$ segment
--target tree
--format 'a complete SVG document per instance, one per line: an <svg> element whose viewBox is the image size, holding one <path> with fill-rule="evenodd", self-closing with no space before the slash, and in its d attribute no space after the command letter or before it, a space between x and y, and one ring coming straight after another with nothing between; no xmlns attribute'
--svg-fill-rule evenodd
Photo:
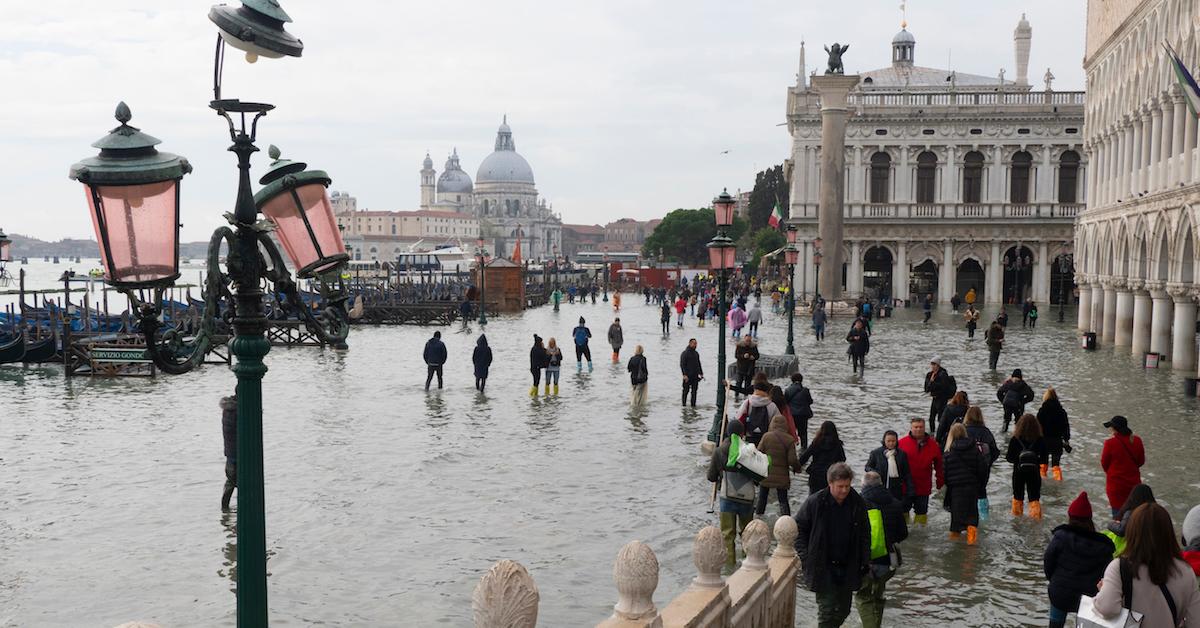
<svg viewBox="0 0 1200 628"><path fill-rule="evenodd" d="M780 206L785 219L789 216L789 194L788 185L783 173L783 165L778 165L758 173L757 172L755 184L750 196L748 209L751 230L756 231L768 225L768 220L777 202Z"/></svg>
<svg viewBox="0 0 1200 628"><path fill-rule="evenodd" d="M714 210L708 208L700 209L677 209L668 213L644 242L642 256L649 258L655 257L661 252L666 259L692 266L707 266L708 260L707 244L716 234ZM729 236L736 241L747 229L746 221L736 217L734 223L729 230Z"/></svg>

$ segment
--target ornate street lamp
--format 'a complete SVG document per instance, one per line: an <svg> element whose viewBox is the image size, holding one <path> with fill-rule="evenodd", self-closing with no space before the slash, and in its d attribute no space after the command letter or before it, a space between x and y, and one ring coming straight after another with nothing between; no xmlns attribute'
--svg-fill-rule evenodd
<svg viewBox="0 0 1200 628"><path fill-rule="evenodd" d="M786 353L794 356L794 321L795 299L794 273L798 258L799 252L796 246L797 228L794 224L787 227L787 245L785 249L785 260L789 268L787 297L785 299L785 305L788 311L788 329Z"/></svg>
<svg viewBox="0 0 1200 628"><path fill-rule="evenodd" d="M1066 279L1073 265L1073 253L1063 253L1059 258L1060 286L1060 301L1059 305L1058 322L1064 322L1065 318L1065 305L1067 300Z"/></svg>
<svg viewBox="0 0 1200 628"><path fill-rule="evenodd" d="M239 171L238 190L233 212L226 215L230 225L218 228L210 240L201 329L187 340L181 331L160 321L162 296L178 276L179 180L192 169L186 159L154 150L159 141L128 125L131 115L124 103L117 108L119 126L95 144L101 153L74 165L69 175L84 184L106 275L106 282L124 292L134 304L150 357L161 370L172 375L187 372L201 363L210 346L221 301L231 302L233 337L229 343L237 379L237 484L239 491L237 526L237 626L264 626L268 623L262 429L262 379L267 369L262 360L269 351L262 282L271 282L273 294L286 296L288 308L298 311L310 330L328 344L344 348L349 326L340 287L340 267L348 259L325 192L330 180L320 171L305 172L304 164L277 160L261 182L266 186L257 196L251 193L250 158L256 151L257 121L273 109L274 105L220 98L225 44L246 52L247 61L301 55L302 43L282 28L291 19L275 0L243 0L241 7L213 6L208 17L219 29L214 59L213 100L208 105L226 120ZM270 236L273 231L301 276L320 280L327 307L319 317L303 306L289 271ZM226 268L219 266L222 243L227 244ZM269 220L259 221L260 209Z"/></svg>
<svg viewBox="0 0 1200 628"><path fill-rule="evenodd" d="M481 235L476 242L479 262L477 266L479 274L480 288L479 308L480 312L478 322L481 326L487 324L486 311L486 282L485 278L486 266L486 253L484 248L485 240Z"/></svg>
<svg viewBox="0 0 1200 628"><path fill-rule="evenodd" d="M813 242L814 251L812 259L815 269L814 294L814 303L819 300L819 285L820 269L822 258L822 239L818 237Z"/></svg>
<svg viewBox="0 0 1200 628"><path fill-rule="evenodd" d="M11 252L11 241L0 228L0 267L5 263L12 261Z"/></svg>
<svg viewBox="0 0 1200 628"><path fill-rule="evenodd" d="M707 244L709 254L710 268L718 273L718 289L717 316L719 325L718 346L718 383L716 403L717 410L706 440L719 445L720 434L726 393L726 388L721 382L727 377L726 368L726 302L725 302L729 272L736 266L736 247L732 239L725 233L732 224L736 201L724 190L713 202L714 216L718 234Z"/></svg>
<svg viewBox="0 0 1200 628"><path fill-rule="evenodd" d="M603 297L602 302L607 303L609 299L608 296L609 272L609 256L607 250L605 250L602 257L603 261L604 276L603 287Z"/></svg>

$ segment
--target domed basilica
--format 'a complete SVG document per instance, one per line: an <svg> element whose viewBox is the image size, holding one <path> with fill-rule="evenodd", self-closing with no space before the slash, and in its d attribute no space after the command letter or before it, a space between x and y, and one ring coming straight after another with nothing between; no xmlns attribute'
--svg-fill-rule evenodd
<svg viewBox="0 0 1200 628"><path fill-rule="evenodd" d="M532 170L528 162L516 150L512 132L505 118L498 129L493 152L484 159L478 168L474 182L462 168L456 148L448 158L441 175L437 176L432 159L426 154L421 172L421 209L471 214L479 219L481 231L493 256L511 257L519 236L522 259L552 259L561 249L561 216L554 214L543 198L539 199Z"/></svg>

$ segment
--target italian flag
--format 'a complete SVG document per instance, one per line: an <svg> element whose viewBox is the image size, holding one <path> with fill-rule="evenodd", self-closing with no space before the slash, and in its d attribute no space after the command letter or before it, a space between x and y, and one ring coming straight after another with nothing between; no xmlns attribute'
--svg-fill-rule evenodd
<svg viewBox="0 0 1200 628"><path fill-rule="evenodd" d="M1200 88L1178 55L1170 45L1164 42L1164 46L1171 61L1174 72L1186 102L1193 116L1200 116Z"/></svg>
<svg viewBox="0 0 1200 628"><path fill-rule="evenodd" d="M777 202L774 206L773 210L768 220L769 225L773 228L779 229L783 218L779 203Z"/></svg>

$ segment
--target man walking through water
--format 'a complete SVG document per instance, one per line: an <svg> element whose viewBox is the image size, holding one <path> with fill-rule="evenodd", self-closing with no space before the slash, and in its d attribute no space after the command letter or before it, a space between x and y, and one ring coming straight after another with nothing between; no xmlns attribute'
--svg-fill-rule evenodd
<svg viewBox="0 0 1200 628"><path fill-rule="evenodd" d="M572 333L575 344L575 352L577 360L577 371L582 372L582 361L585 356L588 364L588 372L593 371L592 359L588 343L592 335L589 328L585 324L585 318L580 316L578 325L574 329Z"/></svg>
<svg viewBox="0 0 1200 628"><path fill-rule="evenodd" d="M687 405L690 392L690 406L695 407L698 388L700 381L704 378L703 369L700 357L697 351L697 342L696 338L690 338L687 346L680 356L680 365L682 376L682 404Z"/></svg>
<svg viewBox="0 0 1200 628"><path fill-rule="evenodd" d="M427 377L424 389L428 391L432 380L436 373L438 383L438 389L443 389L443 366L447 359L447 350L445 345L441 339L441 335L440 331L435 331L433 336L427 343L424 349L423 358L427 365Z"/></svg>
<svg viewBox="0 0 1200 628"><path fill-rule="evenodd" d="M926 374L924 384L924 391L931 396L931 404L928 419L929 430L936 432L936 423L940 418L949 400L957 390L956 384L940 363L940 358L934 356L930 361L930 371Z"/></svg>
<svg viewBox="0 0 1200 628"><path fill-rule="evenodd" d="M818 610L817 625L821 628L841 626L850 613L853 594L862 587L863 577L870 565L871 531L865 500L852 488L854 473L846 463L840 462L831 466L827 472L828 486L807 498L795 516L798 532L795 542L795 550L800 561L805 585L815 594Z"/></svg>

